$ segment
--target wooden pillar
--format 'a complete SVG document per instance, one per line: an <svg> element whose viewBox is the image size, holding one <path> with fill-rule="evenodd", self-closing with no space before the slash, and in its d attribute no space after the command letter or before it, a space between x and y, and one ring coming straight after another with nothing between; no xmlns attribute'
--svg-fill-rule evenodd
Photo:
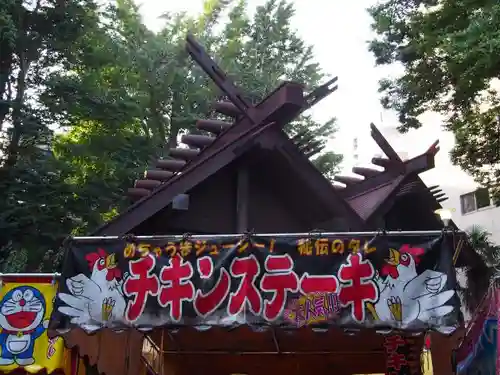
<svg viewBox="0 0 500 375"><path fill-rule="evenodd" d="M247 232L250 229L248 228L249 222L249 175L247 167L242 167L237 171L236 204L236 232L239 233Z"/></svg>

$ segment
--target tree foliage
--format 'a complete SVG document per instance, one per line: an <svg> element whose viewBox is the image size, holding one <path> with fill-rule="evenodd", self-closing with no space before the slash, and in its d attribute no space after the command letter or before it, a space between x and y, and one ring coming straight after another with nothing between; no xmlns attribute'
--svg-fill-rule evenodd
<svg viewBox="0 0 500 375"><path fill-rule="evenodd" d="M24 269L37 269L45 255L54 249L54 245L63 238L62 233L69 233L74 225L73 218L65 208L66 203L72 199L73 189L62 177L66 164L56 159L50 150L53 139L53 129L47 115L47 109L41 103L39 99L45 81L52 71L63 65L88 27L96 22L94 2L88 1L77 1L35 0L31 1L1 0L0 5L0 196L0 257L3 263L11 266L5 270L16 271Z"/></svg>
<svg viewBox="0 0 500 375"><path fill-rule="evenodd" d="M179 135L194 128L196 119L206 116L212 102L219 93L207 77L190 59L185 50L185 37L188 30L194 34L236 82L249 93L254 101L260 100L283 80L299 81L309 88L316 86L325 78L313 57L312 48L299 38L291 26L293 7L284 1L270 0L249 18L245 0L205 0L202 14L171 13L163 15L164 27L158 32L150 31L141 19L138 8L132 0L117 0L104 7L99 7L91 0L0 0L0 191L4 199L0 202L0 263L5 271L53 269L59 255L58 246L67 234L85 233L117 214L126 204L125 191L153 159L164 155L175 146ZM315 122L310 116L303 116L285 130L291 135L306 131L323 145L336 132L334 119L323 124ZM321 152L313 156L315 164L327 175L332 175L342 157L330 152Z"/></svg>
<svg viewBox="0 0 500 375"><path fill-rule="evenodd" d="M469 173L482 185L491 188L495 199L500 198L500 110L498 77L500 73L500 30L497 26L500 19L500 3L492 1L468 0L386 0L368 10L374 19L373 28L378 35L370 44L370 49L375 55L377 64L396 64L404 67L404 73L398 78L381 80L379 89L383 94L382 103L385 108L397 110L401 124L400 130L404 132L411 128L420 128L419 115L427 111L436 111L444 116L446 128L455 134L456 144L451 154L453 162Z"/></svg>
<svg viewBox="0 0 500 375"><path fill-rule="evenodd" d="M492 282L493 278L498 271L498 267L500 264L500 246L494 244L490 238L491 234L484 229L478 226L473 226L467 233L469 241L473 249L479 256L479 262L471 266L465 267L465 287L459 289L462 296L465 307L471 314L475 311L482 301L486 294Z"/></svg>

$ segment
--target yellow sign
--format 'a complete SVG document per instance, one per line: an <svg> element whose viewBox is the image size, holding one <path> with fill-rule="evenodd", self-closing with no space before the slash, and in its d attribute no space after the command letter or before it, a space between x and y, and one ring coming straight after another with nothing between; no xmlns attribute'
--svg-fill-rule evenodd
<svg viewBox="0 0 500 375"><path fill-rule="evenodd" d="M0 372L9 372L16 369L21 368L30 373L36 373L43 369L50 373L55 370L65 368L70 356L69 351L65 350L62 338L49 339L47 335L47 328L52 309L57 287L56 283L30 283L10 282L3 280L0 292Z"/></svg>

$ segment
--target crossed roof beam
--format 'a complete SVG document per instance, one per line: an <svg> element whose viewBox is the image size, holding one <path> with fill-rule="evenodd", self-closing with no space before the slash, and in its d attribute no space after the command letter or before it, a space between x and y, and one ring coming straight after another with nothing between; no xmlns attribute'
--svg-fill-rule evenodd
<svg viewBox="0 0 500 375"><path fill-rule="evenodd" d="M196 40L190 33L186 38L186 50L194 60L200 67L212 80L227 97L234 106L238 109L240 114L248 118L255 123L256 119L254 113L255 108L260 106L266 99L254 107L246 98L242 90L236 86ZM336 84L338 77L334 77L327 82L313 90L303 98L305 103L301 108L294 116L295 118L332 93L339 87Z"/></svg>
<svg viewBox="0 0 500 375"><path fill-rule="evenodd" d="M203 71L208 75L229 100L229 102L217 103L214 109L235 119L234 123L209 120L199 120L196 128L213 133L217 137L195 134L187 134L182 137L182 142L187 144L188 148L177 148L170 151L170 157L156 161L156 169L146 171L144 179L138 180L128 194L138 200L118 217L99 228L95 234L118 235L125 234L165 207L178 195L184 193L229 163L256 142L259 136L271 129L281 128L337 89L337 76L305 95L301 84L286 81L255 106L246 99L243 91L235 85L195 39L191 34L186 37L186 50ZM345 204L342 198L337 199Z"/></svg>
<svg viewBox="0 0 500 375"><path fill-rule="evenodd" d="M373 168L361 167L355 167L351 170L358 176L335 176L335 181L347 185L344 187L340 187L340 195L346 199L351 199L361 194L365 194L380 186L388 183L402 176L406 177L412 174L417 175L435 167L435 156L439 150L439 141L437 140L422 154L409 160L403 161L393 148L374 124L370 124L372 138L387 157L376 157L372 158L372 164L384 168L384 171L380 171Z"/></svg>

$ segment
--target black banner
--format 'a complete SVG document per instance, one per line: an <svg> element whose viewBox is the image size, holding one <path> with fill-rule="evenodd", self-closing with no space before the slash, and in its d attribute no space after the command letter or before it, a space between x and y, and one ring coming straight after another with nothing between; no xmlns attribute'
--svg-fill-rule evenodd
<svg viewBox="0 0 500 375"><path fill-rule="evenodd" d="M439 329L450 334L459 324L459 301L455 293L455 276L451 261L451 240L445 235L385 235L355 236L347 234L328 238L317 235L308 238L255 236L185 237L181 240L156 239L132 243L125 240L74 240L70 243L50 327L62 331L77 325L89 332L105 327L120 329L133 326L142 330L160 326L193 326L203 328L210 326L231 326L240 324L297 327L314 324L354 328L369 327L408 330Z"/></svg>

